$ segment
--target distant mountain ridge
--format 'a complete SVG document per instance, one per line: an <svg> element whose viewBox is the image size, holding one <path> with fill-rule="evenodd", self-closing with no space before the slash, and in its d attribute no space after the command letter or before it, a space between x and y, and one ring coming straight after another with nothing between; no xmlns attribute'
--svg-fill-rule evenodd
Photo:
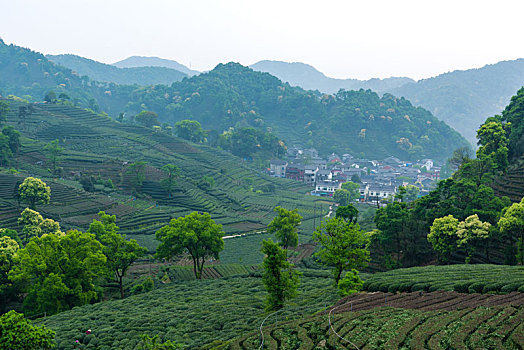
<svg viewBox="0 0 524 350"><path fill-rule="evenodd" d="M157 57L136 56L132 56L122 60L114 63L111 65L121 68L149 67L162 67L174 69L184 73L189 76L198 75L200 72L189 68L173 60L165 59Z"/></svg>
<svg viewBox="0 0 524 350"><path fill-rule="evenodd" d="M163 67L155 67L151 66L145 67L119 68L115 66L106 64L79 56L70 54L63 54L59 55L45 55L49 60L72 70L83 76L88 76L90 79L103 82L110 82L120 84L130 84L149 85L164 84L168 85L181 80L188 75L176 69Z"/></svg>
<svg viewBox="0 0 524 350"><path fill-rule="evenodd" d="M256 71L265 72L269 73L288 83L293 86L299 86L307 90L319 90L320 92L332 94L337 92L341 89L349 90L370 89L378 93L382 93L401 86L405 84L415 82L413 79L405 77L394 77L382 79L375 78L367 80L350 79L340 79L328 77L312 66L304 63L296 62L289 63L289 62L264 60L248 66Z"/></svg>
<svg viewBox="0 0 524 350"><path fill-rule="evenodd" d="M487 65L479 69L458 70L442 74L435 77L407 84L387 91L396 96L402 96L408 99L414 104L428 109L438 118L444 121L464 135L470 142L475 143L476 131L486 118L500 113L509 103L511 98L517 90L524 85L524 58Z"/></svg>
<svg viewBox="0 0 524 350"><path fill-rule="evenodd" d="M335 95L328 95L292 86L267 73L256 72L237 63L220 64L211 71L168 85L137 86L93 81L87 76L80 76L67 68L51 62L44 55L13 45L6 45L0 41L0 95L14 94L31 101L40 101L52 89L60 100L99 112L105 112L114 117L124 112L131 118L143 110L158 112L160 122L166 122L172 125L181 120L188 119L198 120L210 132L209 145L219 146L219 135L231 128L251 127L266 132L270 132L290 145L316 148L324 155L332 152L349 153L362 158L380 159L392 155L402 159L411 160L426 158L445 159L457 148L467 145L466 140L444 123L439 121L426 110L413 107L409 101L386 94L382 98L371 90L349 91L342 90Z"/></svg>

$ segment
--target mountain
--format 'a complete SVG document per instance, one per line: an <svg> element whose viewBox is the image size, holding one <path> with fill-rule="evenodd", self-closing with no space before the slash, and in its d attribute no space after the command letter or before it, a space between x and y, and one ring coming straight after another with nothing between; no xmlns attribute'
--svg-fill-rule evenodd
<svg viewBox="0 0 524 350"><path fill-rule="evenodd" d="M370 90L350 91L341 91L335 95L326 95L292 86L267 73L256 72L237 63L220 64L213 70L168 86L157 86L134 91L133 98L126 106L129 112L137 113L143 105L159 114L166 121L172 124L183 119L196 119L206 128L221 132L230 128L249 127L270 130L289 145L299 145L305 147L314 147L324 154L333 152L354 154L355 156L379 159L392 155L405 159L435 158L444 159L456 148L467 145L467 141L443 122L439 121L424 109L413 107L409 101L386 94L382 98Z"/></svg>
<svg viewBox="0 0 524 350"><path fill-rule="evenodd" d="M173 60L164 59L156 57L132 56L120 61L116 62L111 65L121 68L146 67L162 67L174 69L184 73L189 76L198 75L200 72L192 70L185 66Z"/></svg>
<svg viewBox="0 0 524 350"><path fill-rule="evenodd" d="M17 46L0 43L0 93L4 95L14 94L33 102L42 100L48 91L53 90L60 99L99 112L103 111L114 117L125 111L131 117L145 109L158 113L160 121L172 124L185 119L198 120L204 128L214 131L216 137L207 139L211 145L218 146L218 135L231 128L252 127L265 132L269 131L289 145L317 148L324 155L332 152L352 154L359 157L380 159L392 155L402 159L417 159L426 158L445 159L457 148L467 145L466 141L446 124L439 121L424 109L413 107L409 101L386 94L382 98L370 90L350 91L341 91L335 95L323 95L316 91L308 91L290 85L267 73L256 72L237 63L220 64L211 71L169 85L138 86L92 81L86 75L80 78L77 73L49 61L45 56Z"/></svg>
<svg viewBox="0 0 524 350"><path fill-rule="evenodd" d="M349 90L370 89L379 93L384 93L384 92L398 87L410 82L414 82L414 80L404 77L394 77L383 79L357 80L359 79L338 79L328 77L310 65L298 62L288 63L288 62L264 60L249 66L254 70L271 74L288 83L293 86L298 86L308 90L318 90L322 92L331 94L337 92L341 89Z"/></svg>
<svg viewBox="0 0 524 350"><path fill-rule="evenodd" d="M439 75L435 77L406 84L397 88L387 90L392 94L405 97L417 105L422 106L430 111L438 118L442 120L460 132L472 143L476 143L475 139L476 131L486 118L500 113L509 102L514 92L524 85L524 58L511 61L504 61L477 69L459 70Z"/></svg>
<svg viewBox="0 0 524 350"><path fill-rule="evenodd" d="M176 81L181 80L188 75L175 69L162 67L144 67L120 68L78 56L69 54L61 55L45 55L49 60L72 70L82 76L87 76L92 80L104 82L111 82L119 84L132 84L147 85L164 84L168 85Z"/></svg>

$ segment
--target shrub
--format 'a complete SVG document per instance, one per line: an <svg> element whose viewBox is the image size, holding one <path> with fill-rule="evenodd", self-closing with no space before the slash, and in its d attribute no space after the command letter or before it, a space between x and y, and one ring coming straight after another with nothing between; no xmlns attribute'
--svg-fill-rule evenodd
<svg viewBox="0 0 524 350"><path fill-rule="evenodd" d="M411 290L412 292L419 291L429 291L430 285L431 287L430 283L416 283L412 285Z"/></svg>
<svg viewBox="0 0 524 350"><path fill-rule="evenodd" d="M469 285L468 290L469 293L482 293L483 289L484 289L485 283L481 282L477 282L475 283L471 283L473 284Z"/></svg>
<svg viewBox="0 0 524 350"><path fill-rule="evenodd" d="M473 282L469 281L468 282L464 282L460 283L454 285L453 290L459 293L468 293L469 285Z"/></svg>
<svg viewBox="0 0 524 350"><path fill-rule="evenodd" d="M506 285L501 288L501 292L506 293L508 293L513 292L518 290L521 285L519 284L521 283L511 283Z"/></svg>

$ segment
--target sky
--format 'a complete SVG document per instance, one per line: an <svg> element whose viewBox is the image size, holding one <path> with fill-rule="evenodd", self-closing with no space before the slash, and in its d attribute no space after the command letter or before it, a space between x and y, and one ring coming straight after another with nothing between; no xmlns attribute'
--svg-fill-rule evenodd
<svg viewBox="0 0 524 350"><path fill-rule="evenodd" d="M160 57L173 60L199 71L209 70L218 64L233 61L248 65L264 59L308 63L330 77L367 79L376 77L405 76L418 80L458 69L478 68L487 64L524 57L524 46L520 37L524 0L475 1L465 0L324 0L320 1L298 0L102 0L4 0L0 10L0 37L7 43L22 46L46 54L71 53L106 63L113 63L133 55Z"/></svg>

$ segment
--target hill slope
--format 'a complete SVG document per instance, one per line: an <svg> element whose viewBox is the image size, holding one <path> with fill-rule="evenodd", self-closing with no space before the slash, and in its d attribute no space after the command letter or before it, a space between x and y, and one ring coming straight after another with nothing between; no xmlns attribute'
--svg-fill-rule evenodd
<svg viewBox="0 0 524 350"><path fill-rule="evenodd" d="M185 66L173 60L164 59L156 57L132 56L122 60L114 63L111 65L121 68L146 67L162 67L174 69L184 73L189 76L198 75L200 72L192 70Z"/></svg>
<svg viewBox="0 0 524 350"><path fill-rule="evenodd" d="M38 206L37 210L45 216L59 221L64 227L85 229L101 209L118 216L117 222L123 232L132 236L141 235L150 248L154 232L174 217L185 215L193 211L208 211L216 221L224 226L226 233L233 234L263 230L274 216L273 207L280 205L289 209L298 208L304 219L303 229L309 239L313 224L313 216L324 214L314 208L318 198L304 195L310 188L298 182L265 176L251 169L231 154L204 146L193 144L163 133L156 133L149 129L117 122L105 117L78 108L54 104L34 104L34 113L26 117L25 121L20 120L17 113L20 103L11 102L8 123L18 128L22 134L22 149L13 165L23 174L17 175L7 174L0 176L0 227L16 228L16 220L23 207L18 205L13 194L18 183L29 174L44 178L52 187L51 204ZM65 150L59 165L65 180L57 181L46 178L49 174L43 147L46 143L57 138ZM141 199L132 199L127 168L129 164L137 161L147 161L144 184L140 187ZM169 195L160 183L165 176L159 169L168 162L177 165L181 170L181 175L176 184L173 194ZM117 189L104 188L104 192L86 193L78 182L80 176L91 176L106 181L110 178ZM213 177L215 184L212 188L202 185L203 176ZM265 193L254 193L262 189Z"/></svg>
<svg viewBox="0 0 524 350"><path fill-rule="evenodd" d="M65 94L74 103L97 111L104 111L115 117L123 111L133 116L145 109L157 112L161 121L173 124L182 119L194 119L200 121L205 129L214 129L219 133L232 127L253 127L266 131L271 131L288 144L316 148L324 154L335 152L342 154L349 153L362 158L384 158L392 155L402 159L416 159L427 158L444 159L450 156L452 151L467 144L461 136L422 108L414 108L409 101L386 95L381 98L372 91L341 92L336 95L322 95L283 83L277 78L267 73L260 73L235 63L220 64L212 71L174 83L170 86L162 85L147 86L125 85L92 81L86 76L80 78L67 68L54 64L42 55L16 46L0 43L0 72L5 79L0 80L0 93L26 96L29 101L41 101L46 92L52 89L58 96Z"/></svg>
<svg viewBox="0 0 524 350"><path fill-rule="evenodd" d="M314 147L325 153L335 152L348 153L363 157L381 158L393 155L405 159L422 158L426 157L442 159L450 155L453 150L467 144L461 136L422 108L415 108L406 100L387 95L381 98L373 91L344 91L336 95L319 95L313 92L289 86L270 74L257 72L235 63L219 64L211 71L174 84L170 87L145 88L133 93L135 100L125 107L138 111L142 104L155 111L166 121L172 123L189 117L200 121L204 127L221 131L230 127L249 126L264 129L269 128L289 145L297 144L306 147Z"/></svg>
<svg viewBox="0 0 524 350"><path fill-rule="evenodd" d="M341 89L349 90L370 89L379 93L383 93L387 91L398 87L410 82L414 82L412 79L404 77L394 77L383 79L370 79L365 81L356 79L338 79L328 77L310 65L298 62L288 63L289 62L262 60L248 67L256 71L266 72L277 77L284 82L288 82L291 86L298 86L307 90L318 90L322 92L332 94L337 92Z"/></svg>
<svg viewBox="0 0 524 350"><path fill-rule="evenodd" d="M509 102L514 92L524 85L524 59L500 62L492 65L487 65L481 68L445 73L433 78L421 80L415 83L409 83L397 88L387 91L397 96L402 96L410 100L414 104L426 108L439 118L463 134L470 142L475 143L476 131L486 118L500 113Z"/></svg>
<svg viewBox="0 0 524 350"><path fill-rule="evenodd" d="M176 81L181 80L188 75L172 68L158 67L144 67L120 68L78 56L69 54L62 55L45 55L49 60L72 70L83 76L87 76L92 80L107 82L112 82L118 84L132 84L147 85L164 84L169 85Z"/></svg>

